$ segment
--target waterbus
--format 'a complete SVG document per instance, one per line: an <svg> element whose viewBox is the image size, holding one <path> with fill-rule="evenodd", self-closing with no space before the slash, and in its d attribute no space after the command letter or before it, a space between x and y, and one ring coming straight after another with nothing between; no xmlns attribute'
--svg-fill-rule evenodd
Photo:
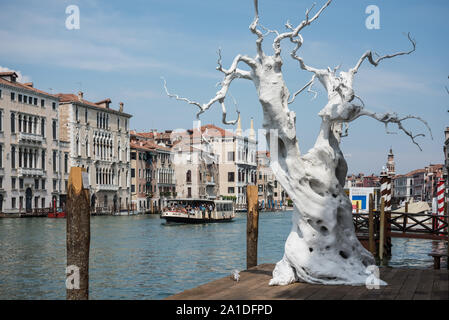
<svg viewBox="0 0 449 320"><path fill-rule="evenodd" d="M235 215L235 210L233 202L228 200L217 200L195 199L175 199L173 200L169 200L166 207L162 210L161 217L168 222L189 223L197 224L206 223L227 222L231 222Z"/></svg>

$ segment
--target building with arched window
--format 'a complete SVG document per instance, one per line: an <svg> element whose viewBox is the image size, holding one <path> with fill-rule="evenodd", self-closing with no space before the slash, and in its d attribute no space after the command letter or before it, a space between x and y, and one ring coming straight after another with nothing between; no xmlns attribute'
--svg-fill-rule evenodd
<svg viewBox="0 0 449 320"><path fill-rule="evenodd" d="M78 95L72 94L56 94L60 99L60 119L61 125L60 140L67 142L68 147L66 151L68 155L69 166L85 167L89 176L92 209L110 212L126 211L131 198L130 179L128 172L130 171L129 154L129 139L128 123L131 115L123 112L123 103L116 109L110 108L111 100L107 99L97 102L92 102L85 99L83 93L79 91Z"/></svg>
<svg viewBox="0 0 449 320"><path fill-rule="evenodd" d="M21 83L16 72L0 72L0 179L1 183L0 192L0 211L7 213L30 212L36 209L47 208L52 204L52 199L56 198L56 205L61 206L60 196L62 192L60 188L62 177L59 170L59 166L61 145L57 133L59 129L58 110L59 101L58 97L35 88L33 83ZM58 156L55 164L54 153Z"/></svg>

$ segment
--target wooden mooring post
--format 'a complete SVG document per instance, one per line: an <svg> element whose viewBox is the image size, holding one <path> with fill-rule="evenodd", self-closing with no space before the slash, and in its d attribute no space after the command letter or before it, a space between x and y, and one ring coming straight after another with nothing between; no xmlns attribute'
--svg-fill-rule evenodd
<svg viewBox="0 0 449 320"><path fill-rule="evenodd" d="M369 250L375 257L376 253L376 249L375 240L374 235L375 237L374 226L374 211L373 213L374 207L373 194L370 194L369 197Z"/></svg>
<svg viewBox="0 0 449 320"><path fill-rule="evenodd" d="M379 240L379 256L380 260L383 260L384 256L385 233L385 201L383 197L381 200L380 217L380 221Z"/></svg>
<svg viewBox="0 0 449 320"><path fill-rule="evenodd" d="M257 186L253 185L248 185L247 188L247 269L257 266L257 257L258 235L259 212L258 209L258 190Z"/></svg>
<svg viewBox="0 0 449 320"><path fill-rule="evenodd" d="M71 167L68 183L66 226L67 264L66 270L68 274L66 282L66 300L88 300L89 262L90 236L90 207L89 198L88 181L86 169L77 167Z"/></svg>

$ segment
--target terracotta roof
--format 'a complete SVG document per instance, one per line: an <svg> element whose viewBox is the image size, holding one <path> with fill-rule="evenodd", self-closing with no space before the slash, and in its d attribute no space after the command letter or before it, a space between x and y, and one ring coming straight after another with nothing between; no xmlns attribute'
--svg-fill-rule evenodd
<svg viewBox="0 0 449 320"><path fill-rule="evenodd" d="M97 105L99 105L105 103L111 103L111 99L110 98L106 98L108 99L105 99L95 103Z"/></svg>
<svg viewBox="0 0 449 320"><path fill-rule="evenodd" d="M57 95L51 94L47 92L40 90L30 86L16 81L17 82L12 82L4 79L0 77L0 83L18 88L23 89L37 93L49 96L56 98L58 98ZM12 72L2 72L1 74L0 72L0 76L5 75L9 75L7 74Z"/></svg>
<svg viewBox="0 0 449 320"><path fill-rule="evenodd" d="M426 171L425 169L419 169L412 171L406 174L406 176L412 176L416 174L423 173L427 172Z"/></svg>
<svg viewBox="0 0 449 320"><path fill-rule="evenodd" d="M93 102L83 99L78 99L80 98L76 95L74 94L67 94L59 93L55 95L60 98L60 102L79 102L96 107L102 108L102 107Z"/></svg>
<svg viewBox="0 0 449 320"><path fill-rule="evenodd" d="M18 77L17 73L13 71L8 71L6 72L0 72L0 76L9 76L16 75L14 76Z"/></svg>
<svg viewBox="0 0 449 320"><path fill-rule="evenodd" d="M167 147L161 146L153 142L149 141L131 141L130 144L131 148L139 149L149 151L159 150L166 151L171 151L171 148Z"/></svg>

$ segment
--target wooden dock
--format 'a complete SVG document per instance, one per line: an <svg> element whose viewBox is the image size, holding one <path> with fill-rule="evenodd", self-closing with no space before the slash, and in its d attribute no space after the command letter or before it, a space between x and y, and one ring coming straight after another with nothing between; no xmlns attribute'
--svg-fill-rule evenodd
<svg viewBox="0 0 449 320"><path fill-rule="evenodd" d="M449 282L448 277L449 273L447 269L436 270L428 269L380 268L381 278L390 285L370 290L364 286L333 286L315 285L303 283L296 283L286 286L267 286L274 268L274 264L263 264L240 273L240 281L236 282L229 276L166 298L166 300L374 300L449 300Z"/></svg>

